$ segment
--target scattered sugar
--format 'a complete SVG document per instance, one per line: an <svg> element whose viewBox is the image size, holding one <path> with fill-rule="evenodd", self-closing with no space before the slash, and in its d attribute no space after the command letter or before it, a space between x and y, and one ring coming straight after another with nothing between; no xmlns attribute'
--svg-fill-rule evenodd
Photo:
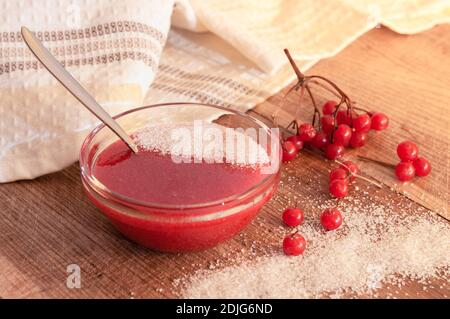
<svg viewBox="0 0 450 319"><path fill-rule="evenodd" d="M351 198L338 204L344 216L344 224L338 231L324 232L318 221L318 216L309 216L307 222L298 228L301 233L308 241L308 247L304 256L290 257L283 255L280 248L267 255L254 257L225 268L220 267L220 263L215 263L212 269L201 270L190 278L184 279L182 296L188 298L315 298L327 296L331 298L340 298L348 294L379 296L376 290L384 285L392 291L388 294L388 298L395 298L399 288L406 284L409 278L424 284L424 291L432 278L445 279L442 285L446 291L450 289L447 285L450 275L450 225L443 219L424 209L418 209L413 213L400 209L387 199L383 205L375 204L378 195L372 194L374 200L364 204L360 199ZM281 242L283 233L289 231L282 227L273 234ZM320 210L330 205L329 200L319 204L315 203ZM273 200L284 200L279 196L275 196Z"/></svg>
<svg viewBox="0 0 450 319"><path fill-rule="evenodd" d="M257 130L251 130L247 131L235 129L231 129L217 124L208 122L197 121L193 122L155 125L143 128L134 133L134 138L137 142L140 148L147 150L157 151L161 153L179 157L180 160L184 159L189 161L193 158L209 162L223 162L225 158L227 163L242 165L255 165L268 164L270 160L264 144L257 142L258 134Z"/></svg>

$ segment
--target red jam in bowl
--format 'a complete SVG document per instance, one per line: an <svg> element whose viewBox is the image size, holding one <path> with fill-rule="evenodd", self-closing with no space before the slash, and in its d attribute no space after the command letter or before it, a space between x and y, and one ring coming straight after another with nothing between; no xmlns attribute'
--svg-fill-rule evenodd
<svg viewBox="0 0 450 319"><path fill-rule="evenodd" d="M153 149L140 148L139 153L134 153L119 139L100 148L87 141L83 147L80 160L83 184L89 198L110 220L115 227L128 238L142 245L159 251L178 252L194 251L212 247L241 231L256 215L261 208L271 197L275 191L279 178L279 168L272 174L263 173L262 166L230 163L225 161L212 163L207 161L175 162L170 154Z"/></svg>

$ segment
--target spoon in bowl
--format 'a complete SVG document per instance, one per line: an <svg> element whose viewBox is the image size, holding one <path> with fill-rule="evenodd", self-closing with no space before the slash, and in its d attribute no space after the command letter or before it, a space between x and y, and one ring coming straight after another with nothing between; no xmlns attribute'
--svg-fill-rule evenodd
<svg viewBox="0 0 450 319"><path fill-rule="evenodd" d="M121 139L125 142L128 147L135 153L138 153L138 147L130 137L116 121L110 116L80 84L56 59L42 43L30 30L25 27L21 27L21 33L25 42L31 51L36 57L55 78L76 98L90 111L117 135Z"/></svg>

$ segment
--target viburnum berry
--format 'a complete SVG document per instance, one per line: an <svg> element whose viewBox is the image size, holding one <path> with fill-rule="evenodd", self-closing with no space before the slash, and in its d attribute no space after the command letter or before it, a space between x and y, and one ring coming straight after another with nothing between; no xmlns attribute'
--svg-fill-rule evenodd
<svg viewBox="0 0 450 319"><path fill-rule="evenodd" d="M367 132L370 130L371 126L371 119L369 115L367 114L362 114L353 119L352 124L353 124L353 128L354 128L356 132Z"/></svg>
<svg viewBox="0 0 450 319"><path fill-rule="evenodd" d="M331 181L329 186L329 190L331 195L336 198L343 198L347 196L349 191L349 185L347 180L345 179L336 179L332 181Z"/></svg>
<svg viewBox="0 0 450 319"><path fill-rule="evenodd" d="M283 221L286 225L291 227L295 227L302 224L304 220L304 214L302 210L298 208L287 208L283 213L282 217Z"/></svg>
<svg viewBox="0 0 450 319"><path fill-rule="evenodd" d="M383 113L376 112L378 113L373 113L371 117L371 129L378 131L379 131L383 130L387 128L389 124L389 120L387 116Z"/></svg>
<svg viewBox="0 0 450 319"><path fill-rule="evenodd" d="M290 141L284 141L282 145L282 160L283 162L287 162L291 160L296 156L298 152L296 146Z"/></svg>
<svg viewBox="0 0 450 319"><path fill-rule="evenodd" d="M350 141L350 146L353 148L358 148L364 146L366 142L367 138L367 133L365 132L354 131L352 134Z"/></svg>
<svg viewBox="0 0 450 319"><path fill-rule="evenodd" d="M321 124L323 132L327 134L333 132L335 124L335 120L333 116L329 115L326 115L321 117Z"/></svg>
<svg viewBox="0 0 450 319"><path fill-rule="evenodd" d="M318 149L322 149L323 148L328 144L329 144L329 140L327 134L322 131L318 131L316 134L316 135L312 141L310 143L312 146Z"/></svg>
<svg viewBox="0 0 450 319"><path fill-rule="evenodd" d="M352 136L352 129L346 124L340 124L334 132L333 137L333 142L337 144L339 144L345 147L349 145L350 140Z"/></svg>
<svg viewBox="0 0 450 319"><path fill-rule="evenodd" d="M343 145L332 143L334 144L328 144L325 148L325 154L328 159L333 160L337 159L343 156L345 151L345 149Z"/></svg>
<svg viewBox="0 0 450 319"><path fill-rule="evenodd" d="M405 141L397 145L397 153L399 158L403 161L411 161L418 157L418 148L416 144L410 141Z"/></svg>
<svg viewBox="0 0 450 319"><path fill-rule="evenodd" d="M331 100L325 103L322 108L322 113L325 115L332 115L335 110L338 102Z"/></svg>
<svg viewBox="0 0 450 319"><path fill-rule="evenodd" d="M298 128L298 135L301 141L305 142L309 142L310 141L315 137L316 133L316 131L312 124L308 123L302 123Z"/></svg>
<svg viewBox="0 0 450 319"><path fill-rule="evenodd" d="M319 75L306 75L301 72L288 50L284 48L284 52L297 77L297 82L288 92L298 91L301 87L302 97L305 90L309 93L308 95L314 108L314 113L312 124L306 123L300 124L299 119L295 118L288 126L287 129L294 127L297 129L297 134L300 141L324 151L326 157L333 160L341 157L344 154L346 146L359 147L363 146L367 138L366 134L373 127L374 130L381 130L386 128L388 124L388 119L385 114L366 111L362 108L355 106L351 98L331 80ZM337 99L328 101L322 105L322 111L317 108L316 100L312 91L308 84L313 82L330 91L337 97ZM315 138L319 133L314 128L318 127L322 132L319 137ZM275 116L277 112L273 114Z"/></svg>
<svg viewBox="0 0 450 319"><path fill-rule="evenodd" d="M339 110L336 116L336 120L338 125L341 124L346 124L350 126L351 122L351 118L347 111L341 110L340 112Z"/></svg>
<svg viewBox="0 0 450 319"><path fill-rule="evenodd" d="M423 157L417 157L417 158L413 160L413 165L415 169L415 175L421 177L427 176L431 171L431 165L428 160Z"/></svg>
<svg viewBox="0 0 450 319"><path fill-rule="evenodd" d="M400 162L395 168L395 173L398 179L403 182L404 181L408 181L412 179L415 175L415 169L413 163L409 161L405 162Z"/></svg>
<svg viewBox="0 0 450 319"><path fill-rule="evenodd" d="M293 135L289 137L285 140L292 142L295 146L297 150L298 151L299 151L303 148L304 144L304 142L300 140L299 136L297 135Z"/></svg>
<svg viewBox="0 0 450 319"><path fill-rule="evenodd" d="M320 218L321 223L323 227L327 230L334 230L340 227L343 221L342 215L341 214L337 208L331 208L324 210Z"/></svg>
<svg viewBox="0 0 450 319"><path fill-rule="evenodd" d="M350 176L350 180L353 181L356 179L355 175L358 174L359 170L357 165L354 162L350 161L345 161L339 166L340 168L345 170Z"/></svg>
<svg viewBox="0 0 450 319"><path fill-rule="evenodd" d="M283 243L283 250L286 255L295 256L302 254L303 254L306 248L306 242L305 238L301 235L297 233L291 235L289 235L284 238Z"/></svg>
<svg viewBox="0 0 450 319"><path fill-rule="evenodd" d="M344 169L340 168L336 168L331 171L329 175L329 181L331 182L338 179L346 179L347 177L347 171Z"/></svg>

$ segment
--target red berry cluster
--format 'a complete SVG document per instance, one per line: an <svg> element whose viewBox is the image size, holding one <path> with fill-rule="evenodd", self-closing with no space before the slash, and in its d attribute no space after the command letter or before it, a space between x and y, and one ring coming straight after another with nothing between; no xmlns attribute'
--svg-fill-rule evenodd
<svg viewBox="0 0 450 319"><path fill-rule="evenodd" d="M282 161L286 162L291 160L306 146L322 151L328 159L335 160L343 157L346 147L359 148L365 145L370 130L381 131L389 127L389 119L385 114L378 112L372 112L356 106L354 102L334 83L325 77L317 75L306 76L298 68L287 49L284 50L298 78L297 82L287 93L300 90L300 103L307 92L314 108L314 113L311 123L300 123L296 118L286 129L292 128L296 131L296 135L291 135L282 142ZM404 181L410 180L415 176L427 176L431 170L431 166L427 159L418 156L418 148L414 143L408 141L398 144L397 153L401 161L395 168L395 172L399 180ZM329 190L332 197L343 198L348 195L351 182L357 177L362 178L376 185L377 183L357 174L359 169L352 161L345 161L337 168L331 171L329 177ZM286 255L302 255L306 248L306 239L297 232L284 238L283 243L283 249ZM336 208L331 208L324 211L321 216L321 223L326 230L336 230L342 223L342 216ZM340 100L336 101L330 100L323 105L320 111L313 96L311 88L314 84L333 93ZM297 208L288 208L283 214L283 221L287 226L294 227L301 225L304 220L304 212ZM369 160L392 167L393 165L360 156L361 159ZM274 121L277 112L272 115Z"/></svg>
<svg viewBox="0 0 450 319"><path fill-rule="evenodd" d="M303 254L306 248L307 243L304 237L297 232L294 233L285 237L282 244L283 246L283 250L286 255L295 256ZM337 208L330 208L323 211L320 218L321 223L323 227L327 230L334 230L340 227L342 223L343 219L341 214ZM296 227L301 225L304 221L304 214L302 210L298 208L287 208L283 213L282 218L285 225L291 227Z"/></svg>
<svg viewBox="0 0 450 319"><path fill-rule="evenodd" d="M349 192L349 183L355 181L358 171L359 171L357 165L351 161L344 161L339 167L334 169L330 172L329 179L329 190L332 197L339 198L343 198L347 196Z"/></svg>
<svg viewBox="0 0 450 319"><path fill-rule="evenodd" d="M310 98L314 108L314 115L311 123L301 123L296 119L287 127L296 129L296 135L291 136L284 141L282 145L283 153L282 162L291 161L299 151L306 145L324 152L325 156L329 159L334 160L343 156L346 148L358 148L364 146L367 140L367 135L370 130L380 131L386 129L389 124L389 119L385 114L377 112L370 112L358 107L354 106L354 102L334 83L328 79L319 75L306 76L300 71L287 50L284 50L298 78L298 83L287 92L300 90L301 94L300 102L302 100L306 90ZM329 101L324 104L321 111L317 106L311 88L313 84L329 90L341 100L337 101Z"/></svg>
<svg viewBox="0 0 450 319"><path fill-rule="evenodd" d="M416 144L410 141L405 141L397 145L397 154L401 161L395 167L395 173L397 177L400 181L407 181L411 180L415 176L421 177L426 176L430 173L431 169L431 165L427 159L423 157L418 157L419 152L418 148Z"/></svg>
<svg viewBox="0 0 450 319"><path fill-rule="evenodd" d="M345 110L337 111L338 103L334 101L327 101L323 107L318 131L311 123L297 124L297 134L289 137L283 142L283 162L292 160L305 144L317 149L324 151L326 158L334 160L343 156L346 147L357 148L364 146L366 142L368 132L371 130L381 131L387 128L389 121L387 116L382 113L373 113L369 112L359 115L354 111L350 114Z"/></svg>

